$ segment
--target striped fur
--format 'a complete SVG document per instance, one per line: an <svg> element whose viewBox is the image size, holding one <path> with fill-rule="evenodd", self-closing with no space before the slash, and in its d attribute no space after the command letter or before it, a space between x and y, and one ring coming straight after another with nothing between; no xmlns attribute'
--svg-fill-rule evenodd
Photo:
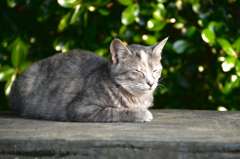
<svg viewBox="0 0 240 159"><path fill-rule="evenodd" d="M65 121L90 122L146 122L152 120L152 115L147 109L150 105L153 99L153 92L157 85L158 80L161 74L162 68L160 63L161 55L161 51L167 39L154 46L148 47L134 44L126 46L118 39L114 39L110 45L111 55L108 61L101 57L91 52L82 50L75 50L53 56L35 63L26 69L17 79L12 86L10 96L10 107L24 116L31 118Z"/></svg>

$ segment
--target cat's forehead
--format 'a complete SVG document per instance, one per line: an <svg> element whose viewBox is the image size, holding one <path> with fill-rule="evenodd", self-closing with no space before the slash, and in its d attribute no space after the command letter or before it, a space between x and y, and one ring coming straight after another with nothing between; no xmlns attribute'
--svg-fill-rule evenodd
<svg viewBox="0 0 240 159"><path fill-rule="evenodd" d="M135 55L142 53L140 52L145 52L147 54L152 54L152 49L149 47L136 44L131 44L133 45L128 45L127 47L131 53L133 53Z"/></svg>
<svg viewBox="0 0 240 159"><path fill-rule="evenodd" d="M155 66L159 65L160 63L159 59L154 57L153 55L153 51L152 51L151 47L147 47L139 45L134 44L132 45L127 46L129 50L132 54L137 63L134 63L143 69L149 69L154 67Z"/></svg>

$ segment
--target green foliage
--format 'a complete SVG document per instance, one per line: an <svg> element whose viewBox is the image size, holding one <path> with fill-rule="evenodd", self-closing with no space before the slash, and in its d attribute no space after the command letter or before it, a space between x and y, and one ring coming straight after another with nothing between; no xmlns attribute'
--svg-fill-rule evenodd
<svg viewBox="0 0 240 159"><path fill-rule="evenodd" d="M167 37L170 36L168 41L165 46L162 55L163 72L162 75L161 86L155 93L154 108L202 109L208 109L217 110L222 107L228 110L240 110L240 91L239 87L240 81L240 60L239 56L240 48L240 36L239 1L235 0L223 1L225 0L208 0L204 1L194 0L155 0L151 1L129 0L52 0L45 1L37 0L1 0L0 5L1 20L0 27L1 31L0 38L0 110L7 109L8 98L11 86L14 80L32 63L57 53L79 48L93 51L107 59L109 52L109 44L113 38L119 38L127 44L136 43L147 45L153 45Z"/></svg>

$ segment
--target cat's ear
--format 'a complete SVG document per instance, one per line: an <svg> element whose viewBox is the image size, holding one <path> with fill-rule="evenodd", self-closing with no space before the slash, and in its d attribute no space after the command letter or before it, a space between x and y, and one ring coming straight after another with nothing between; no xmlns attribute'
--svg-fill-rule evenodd
<svg viewBox="0 0 240 159"><path fill-rule="evenodd" d="M169 37L166 38L160 42L152 46L151 47L153 51L153 55L154 54L158 56L161 56L161 53L163 48Z"/></svg>
<svg viewBox="0 0 240 159"><path fill-rule="evenodd" d="M122 41L116 38L111 42L110 48L111 56L111 58L114 64L118 64L119 62L123 60L129 55L131 55L131 53L127 48Z"/></svg>

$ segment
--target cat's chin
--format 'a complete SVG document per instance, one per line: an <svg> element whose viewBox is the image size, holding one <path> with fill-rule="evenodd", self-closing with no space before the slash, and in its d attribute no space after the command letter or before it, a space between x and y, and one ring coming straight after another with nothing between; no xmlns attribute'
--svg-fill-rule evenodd
<svg viewBox="0 0 240 159"><path fill-rule="evenodd" d="M149 94L153 93L154 90L150 89L148 89L144 91L145 94Z"/></svg>
<svg viewBox="0 0 240 159"><path fill-rule="evenodd" d="M151 89L143 89L145 90L140 90L132 92L133 95L138 96L149 95L153 93L153 90Z"/></svg>

